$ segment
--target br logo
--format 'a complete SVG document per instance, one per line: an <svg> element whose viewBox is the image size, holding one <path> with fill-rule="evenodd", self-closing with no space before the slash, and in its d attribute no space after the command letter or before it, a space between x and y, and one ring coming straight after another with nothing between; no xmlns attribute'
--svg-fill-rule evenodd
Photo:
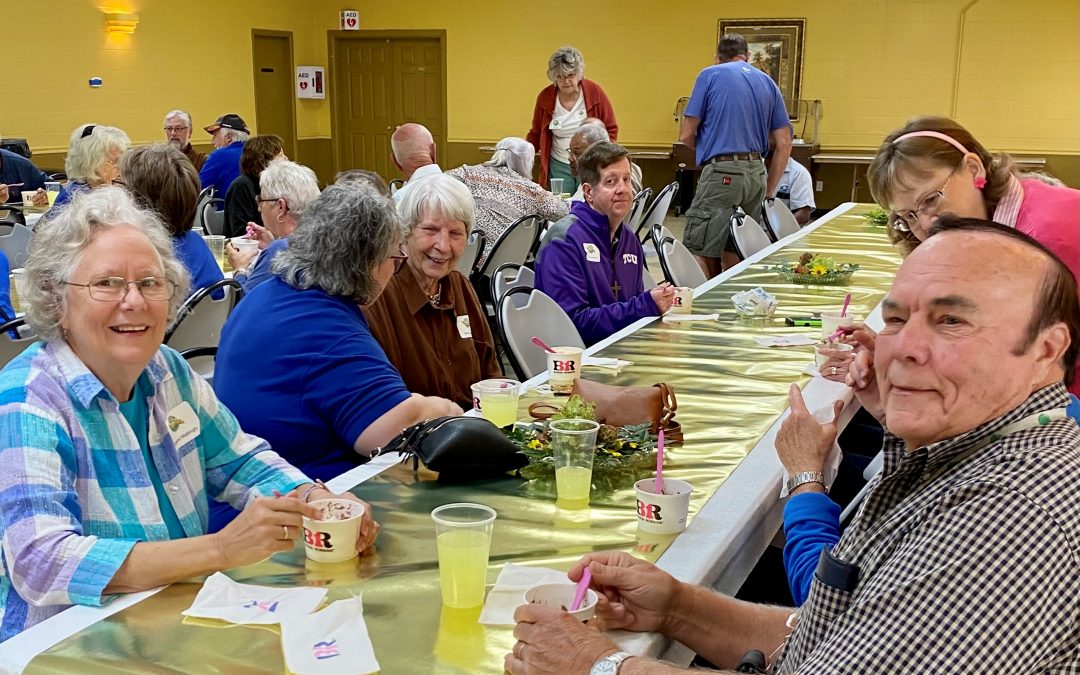
<svg viewBox="0 0 1080 675"><path fill-rule="evenodd" d="M257 608L264 611L271 612L275 612L279 604L279 601L263 601L253 600L248 603L241 606L244 608Z"/></svg>
<svg viewBox="0 0 1080 675"><path fill-rule="evenodd" d="M647 504L639 500L637 502L638 516L647 521L658 523L662 523L661 506L654 504Z"/></svg>
<svg viewBox="0 0 1080 675"><path fill-rule="evenodd" d="M638 258L636 254L627 253L623 255L623 264L632 264L636 265L638 262Z"/></svg>
<svg viewBox="0 0 1080 675"><path fill-rule="evenodd" d="M672 297L672 305L679 307L683 306L683 298L677 295Z"/></svg>
<svg viewBox="0 0 1080 675"><path fill-rule="evenodd" d="M568 360L564 361L558 360L553 361L555 372L566 373L571 373L575 372L576 365L574 360Z"/></svg>
<svg viewBox="0 0 1080 675"><path fill-rule="evenodd" d="M313 548L320 550L332 550L331 535L329 532L324 532L314 531L304 528L305 542Z"/></svg>
<svg viewBox="0 0 1080 675"><path fill-rule="evenodd" d="M329 641L321 641L314 644L312 648L314 657L318 660L323 660L335 657L340 655L340 651L335 640Z"/></svg>

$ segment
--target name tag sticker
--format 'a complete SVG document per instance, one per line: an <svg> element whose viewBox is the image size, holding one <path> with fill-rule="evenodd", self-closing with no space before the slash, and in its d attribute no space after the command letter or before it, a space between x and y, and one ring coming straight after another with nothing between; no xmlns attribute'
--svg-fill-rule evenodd
<svg viewBox="0 0 1080 675"><path fill-rule="evenodd" d="M586 260L590 262L600 262L600 250L595 244L589 243L584 243L583 246L586 256Z"/></svg>
<svg viewBox="0 0 1080 675"><path fill-rule="evenodd" d="M179 447L197 437L201 429L198 416L189 403L185 401L169 411L167 417L167 423L170 434L173 438L175 446Z"/></svg>
<svg viewBox="0 0 1080 675"><path fill-rule="evenodd" d="M460 337L464 339L472 339L472 334L469 315L457 316L457 327Z"/></svg>

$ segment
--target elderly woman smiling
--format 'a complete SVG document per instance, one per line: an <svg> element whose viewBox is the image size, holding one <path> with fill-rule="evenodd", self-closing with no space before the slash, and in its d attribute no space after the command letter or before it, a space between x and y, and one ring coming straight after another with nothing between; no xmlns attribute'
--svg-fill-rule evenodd
<svg viewBox="0 0 1080 675"><path fill-rule="evenodd" d="M473 198L463 183L448 175L438 174L419 180L397 206L408 232L405 245L408 256L406 264L393 276L380 298L363 309L371 330L411 391L451 399L463 407L471 406L471 384L487 378L501 376L493 338L481 305L469 281L455 269L475 219Z"/></svg>
<svg viewBox="0 0 1080 675"><path fill-rule="evenodd" d="M405 260L402 227L392 201L366 185L331 185L307 207L288 244L270 266L274 276L251 291L233 310L222 332L214 381L217 394L236 414L243 427L267 439L278 453L313 477L328 480L362 463L370 454L408 426L424 419L461 413L460 407L448 400L411 393L369 329L360 305L373 303Z"/></svg>
<svg viewBox="0 0 1080 675"><path fill-rule="evenodd" d="M69 182L63 186L52 207L45 213L44 218L52 218L65 208L74 195L104 185L109 185L120 177L120 157L131 145L130 139L125 132L118 128L104 125L87 124L78 126L72 133L65 161L65 170Z"/></svg>
<svg viewBox="0 0 1080 675"><path fill-rule="evenodd" d="M114 593L131 592L258 561L275 552L291 549L301 529L301 514L315 514L305 499L331 496L272 451L264 440L243 433L232 415L178 353L162 345L163 334L187 291L188 275L174 256L170 237L154 213L137 208L123 189L108 187L82 195L35 237L26 271L27 321L44 340L30 347L0 371L5 420L0 432L0 534L4 552L0 591L3 640L72 604L101 605ZM207 535L207 496L244 509L240 518L219 535ZM370 545L378 528L368 520L358 546Z"/></svg>

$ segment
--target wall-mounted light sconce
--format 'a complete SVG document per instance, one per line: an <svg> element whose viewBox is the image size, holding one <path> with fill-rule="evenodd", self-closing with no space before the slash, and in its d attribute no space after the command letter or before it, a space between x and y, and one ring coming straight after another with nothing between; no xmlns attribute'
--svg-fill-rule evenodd
<svg viewBox="0 0 1080 675"><path fill-rule="evenodd" d="M138 23L138 15L134 14L116 13L106 13L107 32L111 33L134 34Z"/></svg>

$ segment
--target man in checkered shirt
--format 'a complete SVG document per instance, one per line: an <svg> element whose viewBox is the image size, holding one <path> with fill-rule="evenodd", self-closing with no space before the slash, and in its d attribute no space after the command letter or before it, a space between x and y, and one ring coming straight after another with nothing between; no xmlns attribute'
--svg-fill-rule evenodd
<svg viewBox="0 0 1080 675"><path fill-rule="evenodd" d="M1080 673L1080 427L1063 413L1069 399L1063 381L1071 376L1080 350L1080 317L1075 280L1063 264L1027 235L984 221L945 219L905 261L883 306L884 328L877 338L874 365L886 415L885 464L856 517L835 547L823 554L806 603L797 611L747 603L678 581L653 566L622 553L589 554L569 571L576 581L587 564L602 598L597 611L606 628L662 632L722 667L733 668L750 649L769 655L770 673L830 673ZM527 604L516 611L518 643L505 659L509 672L586 673L594 661L604 674L673 673L682 670L640 657L605 659L618 649L605 636L550 608ZM835 436L834 425L818 426L794 394L792 412L776 438L778 451L816 458L819 471Z"/></svg>

